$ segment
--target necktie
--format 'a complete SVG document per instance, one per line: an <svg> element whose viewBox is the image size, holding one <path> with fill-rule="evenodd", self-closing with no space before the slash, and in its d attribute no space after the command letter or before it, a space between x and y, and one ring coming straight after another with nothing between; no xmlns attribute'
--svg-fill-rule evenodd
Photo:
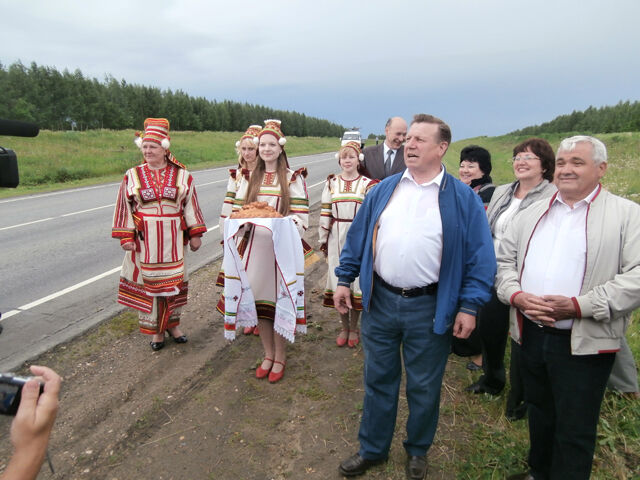
<svg viewBox="0 0 640 480"><path fill-rule="evenodd" d="M385 176L389 176L390 174L392 163L392 159L393 150L389 149L387 155L387 157L384 164L384 172Z"/></svg>

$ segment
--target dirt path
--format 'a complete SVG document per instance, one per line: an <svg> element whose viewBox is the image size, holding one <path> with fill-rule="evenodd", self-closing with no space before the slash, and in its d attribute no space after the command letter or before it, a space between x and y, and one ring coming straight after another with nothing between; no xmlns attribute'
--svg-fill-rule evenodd
<svg viewBox="0 0 640 480"><path fill-rule="evenodd" d="M336 468L342 459L357 451L357 432L362 403L362 349L337 348L334 340L340 326L337 313L320 305L325 280L326 264L321 259L306 270L309 332L289 347L285 378L275 386L254 377L254 370L263 355L259 338L242 336L230 344L224 341L221 316L214 310L219 293L214 285L220 261L195 273L190 280L190 299L183 316L183 328L190 340L185 346L171 342L160 352L151 352L146 337L138 333L134 313L121 315L65 345L61 345L36 361L54 367L64 378L61 407L50 447L55 475L44 465L39 479L101 479L112 480L139 479L317 479L340 478ZM458 459L459 439L456 433L456 408L446 408L456 390L445 384L440 429L430 453L430 478L453 479L450 463ZM403 398L389 463L372 471L366 478L403 479L405 455L402 446L407 403ZM315 246L319 206L311 210L312 225L305 238ZM0 443L0 471L9 454L7 438ZM8 419L0 419L0 432L8 432Z"/></svg>

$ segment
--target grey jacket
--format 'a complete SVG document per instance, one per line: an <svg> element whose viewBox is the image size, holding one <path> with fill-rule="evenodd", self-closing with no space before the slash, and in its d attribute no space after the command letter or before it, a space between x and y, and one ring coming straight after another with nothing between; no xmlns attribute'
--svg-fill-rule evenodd
<svg viewBox="0 0 640 480"><path fill-rule="evenodd" d="M365 147L363 151L364 159L364 164L370 175L370 178L382 180L382 179L386 178L384 172L384 142L374 146ZM396 152L389 177L394 174L403 172L406 168L404 160L404 146L401 146Z"/></svg>
<svg viewBox="0 0 640 480"><path fill-rule="evenodd" d="M495 235L495 224L498 218L508 207L513 197L519 182L516 181L512 183L503 185L496 188L487 209L487 215L492 235ZM558 189L547 180L543 178L543 181L527 193L527 195L523 198L518 210L518 214L523 210L527 208L536 201L552 196Z"/></svg>
<svg viewBox="0 0 640 480"><path fill-rule="evenodd" d="M618 351L633 310L640 306L640 205L612 194L602 188L587 210L586 241L587 246L585 270L580 294L575 298L580 310L580 318L574 319L571 334L571 350L573 355L584 355ZM497 256L498 268L496 287L499 299L508 305L516 293L521 291L520 280L529 242L541 218L546 215L556 196L537 202L516 217L508 229L499 247ZM527 321L512 308L510 318L510 334L515 341L521 342L522 322Z"/></svg>

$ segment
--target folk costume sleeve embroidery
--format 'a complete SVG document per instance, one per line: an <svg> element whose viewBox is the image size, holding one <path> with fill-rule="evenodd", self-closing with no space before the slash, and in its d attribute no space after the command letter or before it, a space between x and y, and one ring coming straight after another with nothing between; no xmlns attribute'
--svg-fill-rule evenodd
<svg viewBox="0 0 640 480"><path fill-rule="evenodd" d="M339 263L339 257L346 240L347 233L356 214L370 188L380 181L361 176L353 180L344 180L341 176L329 175L322 196L321 216L319 224L319 231L320 243L326 245L328 268L326 286L323 296L323 305L327 307L334 307L333 294L337 287L338 280L334 272ZM357 277L351 284L351 301L355 310L362 311L362 294Z"/></svg>
<svg viewBox="0 0 640 480"><path fill-rule="evenodd" d="M230 169L229 172L230 173L227 185L227 189L220 216L219 224L221 234L224 230L224 220L230 216L233 213L241 208L244 203L244 196L246 196L247 181L249 180L250 170L238 168L239 169Z"/></svg>
<svg viewBox="0 0 640 480"><path fill-rule="evenodd" d="M188 171L171 163L166 168L160 171L150 169L146 163L127 171L119 190L113 220L112 237L120 239L121 244L135 243L135 250L126 252L122 267L117 302L149 315L149 321L154 323L154 298L167 297L165 317L169 317L179 307L187 303L187 277L184 262L184 246L190 238L202 235L206 230L192 177ZM155 330L156 324L148 330ZM141 329L146 333L141 322Z"/></svg>
<svg viewBox="0 0 640 480"><path fill-rule="evenodd" d="M219 221L219 228L222 235L224 231L224 221L233 213L240 209L244 203L244 199L248 185L248 181L250 176L250 171L247 169L229 169L229 177L227 185L227 189L220 216ZM221 267L216 280L216 286L220 287L224 287L224 269Z"/></svg>

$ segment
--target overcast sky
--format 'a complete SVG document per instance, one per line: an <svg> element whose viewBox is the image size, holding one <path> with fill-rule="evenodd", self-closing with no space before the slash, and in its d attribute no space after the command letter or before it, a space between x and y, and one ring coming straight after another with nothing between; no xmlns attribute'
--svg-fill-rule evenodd
<svg viewBox="0 0 640 480"><path fill-rule="evenodd" d="M482 135L497 135L549 120L558 115L593 106L613 105L622 100L640 101L640 0L519 0L309 1L217 1L193 0L138 2L133 0L89 1L29 0L0 0L1 29L0 61L5 67L17 61L80 71L101 81L108 74L131 83L172 89L218 101L227 99L305 113L349 126L361 126L363 133L382 133L387 117L399 114L409 121L414 113L431 113L450 123L455 140Z"/></svg>

